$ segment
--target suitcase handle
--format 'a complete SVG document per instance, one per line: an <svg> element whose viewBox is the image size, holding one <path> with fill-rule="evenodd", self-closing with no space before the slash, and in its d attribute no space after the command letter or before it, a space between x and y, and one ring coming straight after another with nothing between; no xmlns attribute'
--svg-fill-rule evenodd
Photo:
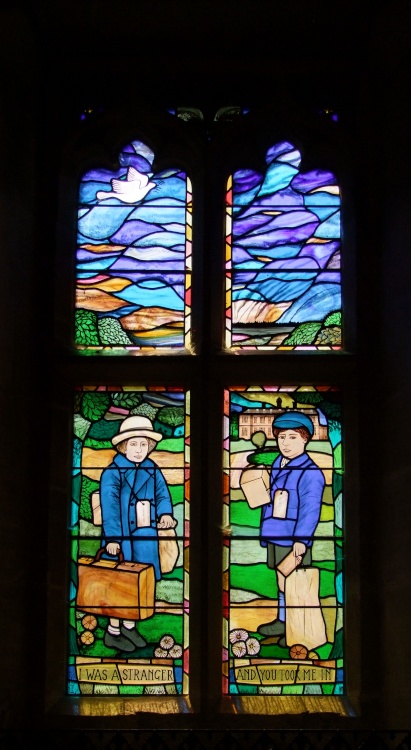
<svg viewBox="0 0 411 750"><path fill-rule="evenodd" d="M94 561L97 562L99 561L102 555L106 550L106 548L105 547L101 547L97 552L95 556ZM120 548L120 550L118 554L118 560L119 564L124 562L124 557L123 553Z"/></svg>

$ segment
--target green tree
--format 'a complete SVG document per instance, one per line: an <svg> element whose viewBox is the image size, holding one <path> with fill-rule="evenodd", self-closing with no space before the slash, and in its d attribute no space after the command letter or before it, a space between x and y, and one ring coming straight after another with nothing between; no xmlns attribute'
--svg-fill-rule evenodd
<svg viewBox="0 0 411 750"><path fill-rule="evenodd" d="M99 337L98 330L97 315L92 311L81 309L77 309L75 313L75 343L78 345L86 345L97 346L101 344Z"/></svg>
<svg viewBox="0 0 411 750"><path fill-rule="evenodd" d="M107 345L130 345L133 343L127 333L126 333L117 319L113 317L106 317L98 320L98 332L100 336L102 344Z"/></svg>
<svg viewBox="0 0 411 750"><path fill-rule="evenodd" d="M80 505L79 512L80 518L90 521L92 517L91 495L93 492L98 490L99 486L98 482L87 477L86 475L82 477Z"/></svg>
<svg viewBox="0 0 411 750"><path fill-rule="evenodd" d="M324 327L333 326L340 326L341 328L342 322L342 318L341 311L336 311L332 313L331 313L325 318L324 323Z"/></svg>
<svg viewBox="0 0 411 750"><path fill-rule="evenodd" d="M232 412L230 422L230 437L231 437L236 440L239 439L239 416L238 412Z"/></svg>
<svg viewBox="0 0 411 750"><path fill-rule="evenodd" d="M134 392L129 392L125 391L123 392L112 392L111 395L112 401L115 406L128 409L133 409L140 405L142 400L142 396L138 393Z"/></svg>
<svg viewBox="0 0 411 750"><path fill-rule="evenodd" d="M251 441L258 449L262 449L266 443L267 437L264 431L258 431L254 433L253 433L251 437Z"/></svg>
<svg viewBox="0 0 411 750"><path fill-rule="evenodd" d="M157 420L169 426L176 427L184 424L184 408L175 406L167 407L165 406L160 409L157 414Z"/></svg>
<svg viewBox="0 0 411 750"><path fill-rule="evenodd" d="M296 400L298 403L316 406L319 406L324 414L327 418L337 420L341 419L341 410L340 397L338 393L329 390L320 392L316 391L296 391L295 396Z"/></svg>
<svg viewBox="0 0 411 750"><path fill-rule="evenodd" d="M132 409L130 413L132 415L136 415L145 416L153 422L157 414L158 410L150 404L142 402L139 406Z"/></svg>
<svg viewBox="0 0 411 750"><path fill-rule="evenodd" d="M288 346L309 345L313 344L319 331L321 328L321 322L306 322L296 326L294 330L283 342L283 344Z"/></svg>
<svg viewBox="0 0 411 750"><path fill-rule="evenodd" d="M83 417L91 422L96 422L102 418L110 406L110 400L109 395L105 392L88 391L83 394L81 405L81 412Z"/></svg>

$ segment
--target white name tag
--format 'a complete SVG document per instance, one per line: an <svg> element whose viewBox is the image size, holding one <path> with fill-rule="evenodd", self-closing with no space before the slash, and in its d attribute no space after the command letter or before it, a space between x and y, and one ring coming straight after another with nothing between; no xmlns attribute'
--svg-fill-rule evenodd
<svg viewBox="0 0 411 750"><path fill-rule="evenodd" d="M150 502L147 500L139 500L136 504L136 510L137 528L142 528L150 526Z"/></svg>
<svg viewBox="0 0 411 750"><path fill-rule="evenodd" d="M280 490L276 490L274 495L273 512L273 517L280 518L286 518L287 514L288 498L288 491L284 489Z"/></svg>

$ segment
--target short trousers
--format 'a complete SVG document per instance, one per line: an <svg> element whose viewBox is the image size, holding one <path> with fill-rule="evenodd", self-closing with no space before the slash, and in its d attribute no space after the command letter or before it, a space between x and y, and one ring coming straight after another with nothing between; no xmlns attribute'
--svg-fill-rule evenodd
<svg viewBox="0 0 411 750"><path fill-rule="evenodd" d="M267 566L271 569L275 569L282 559L288 555L292 550L294 546L282 546L268 541L267 546ZM307 547L301 564L306 566L311 565L312 559L312 547Z"/></svg>

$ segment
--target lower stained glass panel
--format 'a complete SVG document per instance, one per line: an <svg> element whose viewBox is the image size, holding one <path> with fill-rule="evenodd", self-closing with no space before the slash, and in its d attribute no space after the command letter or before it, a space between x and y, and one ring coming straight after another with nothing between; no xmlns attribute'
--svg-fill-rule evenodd
<svg viewBox="0 0 411 750"><path fill-rule="evenodd" d="M225 392L224 415L224 489L223 526L225 530L223 564L223 693L234 695L323 695L344 693L344 624L343 569L344 549L342 492L341 407L339 389L325 386L254 386L229 388Z"/></svg>
<svg viewBox="0 0 411 750"><path fill-rule="evenodd" d="M75 395L73 454L73 494L71 516L71 569L69 619L69 648L67 692L72 695L169 695L188 694L188 635L189 473L190 460L189 393L178 388L150 387L96 387L79 388Z"/></svg>

